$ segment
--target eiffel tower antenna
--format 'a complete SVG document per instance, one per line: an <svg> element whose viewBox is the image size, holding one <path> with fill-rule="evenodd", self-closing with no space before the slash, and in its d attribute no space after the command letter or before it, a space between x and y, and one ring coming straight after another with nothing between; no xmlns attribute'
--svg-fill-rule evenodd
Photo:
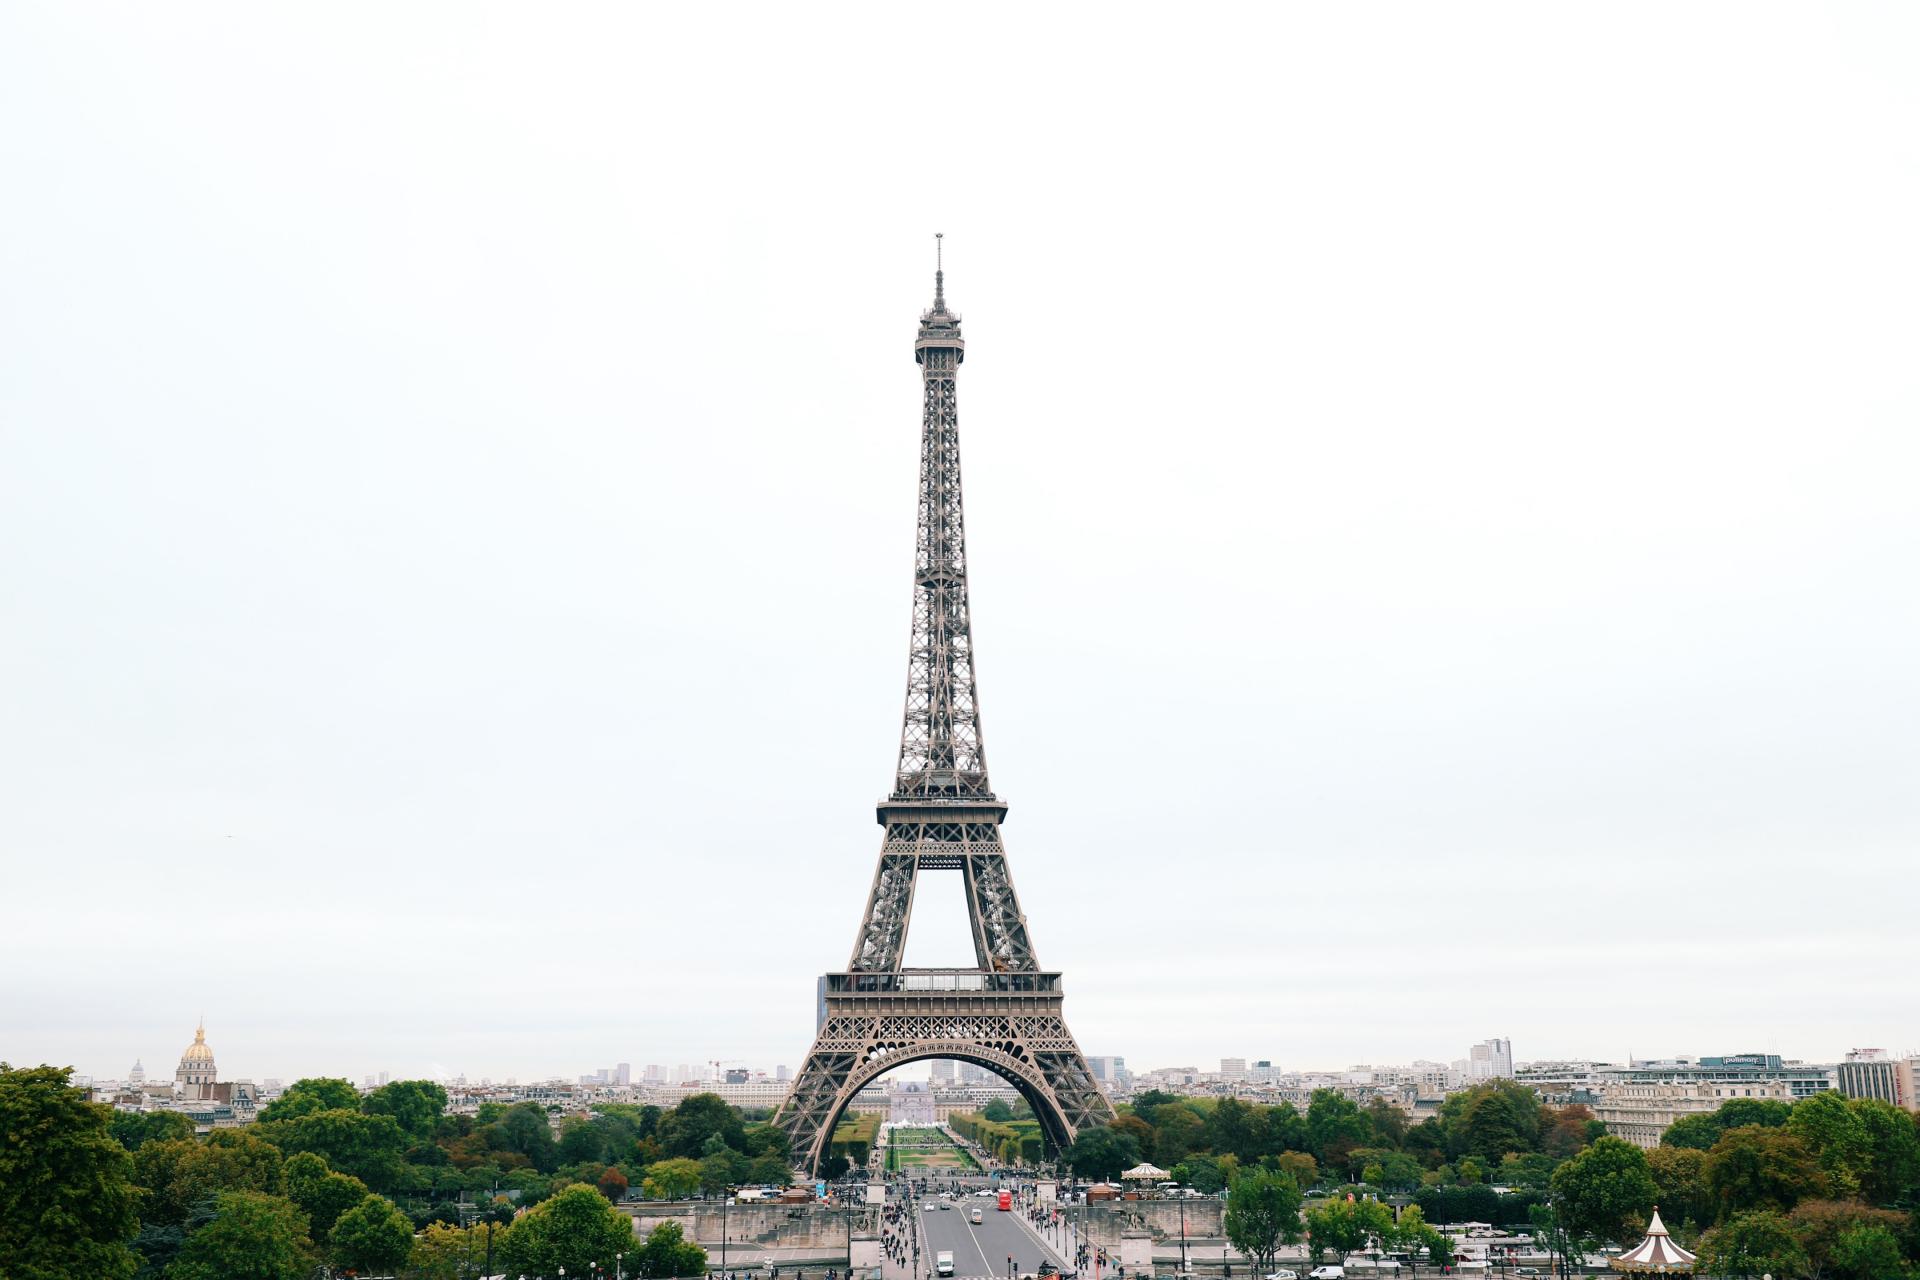
<svg viewBox="0 0 1920 1280"><path fill-rule="evenodd" d="M1012 882L999 830L1008 810L989 785L977 696L968 591L956 394L957 371L966 353L959 320L944 298L943 234L936 233L936 286L933 307L922 313L914 350L923 390L912 622L901 745L893 790L875 809L885 833L870 895L846 971L824 975L816 1041L777 1117L797 1162L818 1173L838 1119L862 1088L899 1065L930 1058L956 1059L984 1067L1002 1077L1028 1100L1051 1150L1064 1150L1082 1127L1108 1122L1114 1114L1063 1019L1061 975L1040 970ZM901 961L920 870L961 871L977 964L967 969L904 969Z"/></svg>

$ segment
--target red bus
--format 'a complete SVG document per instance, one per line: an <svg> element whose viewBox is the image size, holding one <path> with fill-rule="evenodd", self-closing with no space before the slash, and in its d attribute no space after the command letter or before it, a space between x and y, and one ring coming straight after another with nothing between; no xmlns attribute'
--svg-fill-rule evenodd
<svg viewBox="0 0 1920 1280"><path fill-rule="evenodd" d="M1010 1211L1012 1207L1012 1198L1010 1190L1002 1190L998 1192L997 1208L1001 1211Z"/></svg>

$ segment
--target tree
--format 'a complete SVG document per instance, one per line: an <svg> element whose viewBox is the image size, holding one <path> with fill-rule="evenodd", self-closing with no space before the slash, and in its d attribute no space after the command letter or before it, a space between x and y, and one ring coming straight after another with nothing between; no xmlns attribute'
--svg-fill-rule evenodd
<svg viewBox="0 0 1920 1280"><path fill-rule="evenodd" d="M1812 1268L1816 1273L1825 1274L1832 1265L1841 1237L1856 1227L1878 1227L1894 1237L1908 1225L1907 1216L1897 1212L1872 1208L1855 1201L1806 1200L1795 1206L1789 1217L1796 1238L1808 1254Z"/></svg>
<svg viewBox="0 0 1920 1280"><path fill-rule="evenodd" d="M1319 1178L1318 1162L1305 1151L1289 1150L1282 1152L1272 1160L1277 1170L1289 1174L1302 1189L1314 1187Z"/></svg>
<svg viewBox="0 0 1920 1280"><path fill-rule="evenodd" d="M520 1217L499 1242L496 1251L505 1271L518 1270L540 1275L555 1275L562 1266L577 1275L590 1275L592 1266L610 1264L615 1253L630 1250L633 1244L632 1223L591 1186L574 1183Z"/></svg>
<svg viewBox="0 0 1920 1280"><path fill-rule="evenodd" d="M1748 1279L1764 1275L1787 1276L1804 1274L1809 1265L1809 1259L1785 1215L1771 1209L1736 1214L1724 1224L1706 1233L1699 1244L1697 1268L1698 1274Z"/></svg>
<svg viewBox="0 0 1920 1280"><path fill-rule="evenodd" d="M710 1195L723 1192L736 1181L734 1166L736 1155L722 1145L718 1150L711 1152L698 1161L700 1173L700 1188L703 1193Z"/></svg>
<svg viewBox="0 0 1920 1280"><path fill-rule="evenodd" d="M281 1191L283 1158L277 1147L244 1130L222 1130L211 1134L205 1142L194 1139L146 1142L134 1158L135 1180L143 1189L142 1220L151 1224L178 1225L185 1221L191 1205L224 1191L256 1191L275 1195Z"/></svg>
<svg viewBox="0 0 1920 1280"><path fill-rule="evenodd" d="M1455 1097L1463 1099L1453 1113L1451 1138L1448 1150L1450 1155L1475 1154L1495 1165L1509 1152L1539 1150L1545 1109L1530 1088L1513 1081L1499 1078L1447 1099L1450 1105ZM1449 1119L1448 1106L1442 1104L1441 1119Z"/></svg>
<svg viewBox="0 0 1920 1280"><path fill-rule="evenodd" d="M1192 1189L1210 1195L1218 1193L1227 1183L1217 1160L1210 1155L1191 1155L1174 1166L1170 1171L1175 1180Z"/></svg>
<svg viewBox="0 0 1920 1280"><path fill-rule="evenodd" d="M714 1093L700 1093L682 1100L669 1112L660 1117L657 1136L664 1147L673 1156L696 1158L702 1155L708 1138L718 1133L730 1148L738 1150L745 1146L744 1127L739 1112Z"/></svg>
<svg viewBox="0 0 1920 1280"><path fill-rule="evenodd" d="M1201 1126L1202 1140L1215 1155L1232 1154L1244 1162L1257 1159L1260 1153L1260 1125L1254 1109L1237 1099L1229 1097L1217 1101Z"/></svg>
<svg viewBox="0 0 1920 1280"><path fill-rule="evenodd" d="M1067 1163L1078 1176L1100 1180L1113 1180L1139 1160L1138 1147L1131 1136L1117 1133L1109 1125L1083 1129L1067 1152Z"/></svg>
<svg viewBox="0 0 1920 1280"><path fill-rule="evenodd" d="M1157 1122L1153 1124L1151 1149L1156 1162L1169 1169L1202 1147L1204 1143L1204 1123L1196 1113L1184 1106L1161 1107L1157 1113Z"/></svg>
<svg viewBox="0 0 1920 1280"><path fill-rule="evenodd" d="M627 1177L617 1167L609 1166L600 1176L596 1184L599 1191L611 1202L617 1204L623 1199L630 1185Z"/></svg>
<svg viewBox="0 0 1920 1280"><path fill-rule="evenodd" d="M287 1120L328 1110L357 1110L361 1102L359 1093L347 1080L340 1078L306 1078L297 1081L258 1114L258 1121L265 1122Z"/></svg>
<svg viewBox="0 0 1920 1280"><path fill-rule="evenodd" d="M1261 1274L1270 1271L1279 1246L1300 1240L1303 1196L1294 1179L1283 1173L1252 1169L1234 1178L1223 1219L1225 1234L1236 1250L1254 1259Z"/></svg>
<svg viewBox="0 0 1920 1280"><path fill-rule="evenodd" d="M521 1154L535 1169L548 1174L558 1166L559 1154L544 1108L533 1102L522 1102L510 1107L494 1126L500 1148Z"/></svg>
<svg viewBox="0 0 1920 1280"><path fill-rule="evenodd" d="M1367 1184L1390 1192L1407 1191L1419 1185L1422 1171L1417 1159L1397 1150L1377 1148L1361 1148L1352 1153L1351 1159L1359 1165L1360 1180Z"/></svg>
<svg viewBox="0 0 1920 1280"><path fill-rule="evenodd" d="M378 1195L368 1194L354 1207L341 1214L328 1235L331 1256L336 1266L371 1273L391 1272L406 1262L413 1244L412 1222L389 1201Z"/></svg>
<svg viewBox="0 0 1920 1280"><path fill-rule="evenodd" d="M1860 1193L1862 1178L1870 1171L1873 1155L1870 1135L1859 1113L1838 1092L1826 1091L1805 1098L1792 1107L1785 1129L1799 1138L1813 1154L1826 1178L1830 1194L1841 1199L1852 1198Z"/></svg>
<svg viewBox="0 0 1920 1280"><path fill-rule="evenodd" d="M340 1215L366 1198L369 1193L366 1185L357 1178L331 1171L323 1157L303 1151L287 1159L282 1170L285 1193L308 1217L310 1231L321 1238L327 1235Z"/></svg>
<svg viewBox="0 0 1920 1280"><path fill-rule="evenodd" d="M988 1102L980 1113L985 1119L999 1123L1004 1123L1013 1119L1013 1111L1011 1107L1005 1100L996 1098Z"/></svg>
<svg viewBox="0 0 1920 1280"><path fill-rule="evenodd" d="M167 1280L303 1280L311 1269L306 1218L288 1199L249 1190L221 1193L213 1219L189 1234L176 1259L167 1270Z"/></svg>
<svg viewBox="0 0 1920 1280"><path fill-rule="evenodd" d="M655 1163L649 1168L643 1183L643 1190L649 1198L657 1200L682 1200L694 1195L701 1187L701 1166L699 1161L686 1158L673 1158Z"/></svg>
<svg viewBox="0 0 1920 1280"><path fill-rule="evenodd" d="M404 1132L418 1140L430 1139L434 1134L436 1122L446 1108L448 1098L445 1089L436 1082L422 1080L392 1081L376 1089L361 1102L361 1109L368 1114L392 1116Z"/></svg>
<svg viewBox="0 0 1920 1280"><path fill-rule="evenodd" d="M1372 1124L1351 1099L1331 1089L1316 1089L1311 1096L1306 1117L1307 1136L1313 1154L1325 1165L1343 1166L1347 1155L1355 1148L1366 1145L1373 1135Z"/></svg>
<svg viewBox="0 0 1920 1280"><path fill-rule="evenodd" d="M1852 1099L1847 1105L1858 1117L1867 1135L1870 1155L1860 1179L1861 1196L1871 1203L1885 1205L1910 1202L1920 1185L1920 1131L1916 1130L1915 1117L1897 1106L1875 1099Z"/></svg>
<svg viewBox="0 0 1920 1280"><path fill-rule="evenodd" d="M1555 1171L1550 1182L1560 1210L1570 1229L1582 1235L1617 1244L1627 1243L1645 1224L1659 1192L1642 1149L1615 1137L1603 1137Z"/></svg>
<svg viewBox="0 0 1920 1280"><path fill-rule="evenodd" d="M1452 1261L1450 1245L1446 1237L1427 1223L1418 1204L1406 1206L1390 1235L1394 1243L1412 1252L1424 1252L1429 1262L1434 1266L1447 1267Z"/></svg>
<svg viewBox="0 0 1920 1280"><path fill-rule="evenodd" d="M71 1068L40 1067L15 1069L0 1061L0 1189L0 1266L8 1280L64 1280L83 1276L91 1280L127 1280L139 1263L129 1243L136 1231L136 1192L130 1180L132 1159L110 1133L108 1108L87 1102L83 1091L69 1085Z"/></svg>
<svg viewBox="0 0 1920 1280"><path fill-rule="evenodd" d="M1705 1151L1686 1147L1669 1147L1664 1145L1647 1152L1648 1167L1654 1181L1664 1220L1671 1226L1691 1224L1697 1227L1710 1225L1714 1217L1714 1203L1707 1177L1708 1158Z"/></svg>
<svg viewBox="0 0 1920 1280"><path fill-rule="evenodd" d="M1385 1205L1373 1200L1337 1199L1306 1211L1307 1238L1316 1258L1323 1252L1331 1253L1337 1260L1364 1247L1370 1239L1385 1239L1391 1236L1393 1225L1391 1213Z"/></svg>
<svg viewBox="0 0 1920 1280"><path fill-rule="evenodd" d="M1398 1148L1403 1145L1409 1128L1407 1114L1385 1098L1377 1096L1371 1099L1366 1109L1366 1114L1373 1129L1376 1140L1382 1144Z"/></svg>
<svg viewBox="0 0 1920 1280"><path fill-rule="evenodd" d="M1899 1238L1890 1228L1875 1224L1860 1224L1848 1228L1840 1237L1832 1250L1830 1266L1837 1280L1895 1280L1913 1274L1903 1255Z"/></svg>
<svg viewBox="0 0 1920 1280"><path fill-rule="evenodd" d="M1827 1180L1814 1157L1799 1136L1782 1128L1743 1126L1726 1131L1708 1153L1707 1175L1710 1189L1722 1220L1746 1211L1764 1209L1786 1212L1801 1200L1826 1195Z"/></svg>
<svg viewBox="0 0 1920 1280"><path fill-rule="evenodd" d="M557 1146L559 1161L563 1164L575 1164L585 1162L604 1162L608 1154L604 1132L590 1122L576 1119L568 1122L562 1130Z"/></svg>
<svg viewBox="0 0 1920 1280"><path fill-rule="evenodd" d="M707 1252L698 1245L684 1240L681 1225L676 1222L666 1222L655 1227L648 1235L633 1264L632 1274L645 1280L669 1280L674 1277L705 1277Z"/></svg>
<svg viewBox="0 0 1920 1280"><path fill-rule="evenodd" d="M483 1263L486 1249L486 1228L482 1226L458 1227L436 1223L429 1224L413 1242L403 1273L405 1280L468 1280Z"/></svg>
<svg viewBox="0 0 1920 1280"><path fill-rule="evenodd" d="M1683 1116L1669 1125L1660 1138L1660 1147L1706 1151L1712 1147L1724 1131L1711 1114L1702 1113Z"/></svg>
<svg viewBox="0 0 1920 1280"><path fill-rule="evenodd" d="M149 1141L189 1139L195 1135L194 1122L185 1114L171 1111L129 1112L115 1111L110 1122L110 1133L130 1152L136 1152L140 1146Z"/></svg>
<svg viewBox="0 0 1920 1280"><path fill-rule="evenodd" d="M355 1110L329 1109L304 1113L286 1121L258 1123L259 1134L289 1155L307 1151L323 1157L333 1169L359 1178L375 1191L393 1190L401 1176L402 1156L407 1140L393 1116L368 1115Z"/></svg>

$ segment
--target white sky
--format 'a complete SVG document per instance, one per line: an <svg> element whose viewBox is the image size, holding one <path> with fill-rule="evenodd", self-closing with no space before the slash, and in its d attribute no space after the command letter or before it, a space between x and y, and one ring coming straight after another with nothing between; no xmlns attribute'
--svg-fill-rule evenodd
<svg viewBox="0 0 1920 1280"><path fill-rule="evenodd" d="M890 783L904 675L919 399L911 342L939 229L970 346L960 390L985 726L1016 877L1044 964L1064 970L1082 1046L1147 1067L1246 1055L1291 1067L1454 1057L1494 1033L1527 1057L1920 1047L1912 926L1920 819L1920 445L1920 11L1909 5L932 6L6 5L0 28L0 1059L168 1069L203 1010L224 1075L573 1073L618 1061L799 1063L811 1038L815 974L844 965L879 844L870 806ZM929 887L911 959L960 960L959 897Z"/></svg>

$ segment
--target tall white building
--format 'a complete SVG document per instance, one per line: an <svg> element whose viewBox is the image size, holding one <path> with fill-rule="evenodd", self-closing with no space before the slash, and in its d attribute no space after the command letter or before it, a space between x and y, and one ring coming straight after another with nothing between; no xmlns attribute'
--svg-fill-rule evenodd
<svg viewBox="0 0 1920 1280"><path fill-rule="evenodd" d="M958 1064L954 1059L935 1059L930 1064L930 1080L936 1084L945 1083L950 1084L956 1080Z"/></svg>
<svg viewBox="0 0 1920 1280"><path fill-rule="evenodd" d="M1478 1081L1496 1078L1511 1078L1515 1075L1510 1040L1499 1038L1493 1038L1471 1047L1468 1059L1468 1075L1470 1079Z"/></svg>
<svg viewBox="0 0 1920 1280"><path fill-rule="evenodd" d="M1247 1061L1243 1058L1221 1058L1219 1075L1226 1081L1241 1081L1247 1077Z"/></svg>

